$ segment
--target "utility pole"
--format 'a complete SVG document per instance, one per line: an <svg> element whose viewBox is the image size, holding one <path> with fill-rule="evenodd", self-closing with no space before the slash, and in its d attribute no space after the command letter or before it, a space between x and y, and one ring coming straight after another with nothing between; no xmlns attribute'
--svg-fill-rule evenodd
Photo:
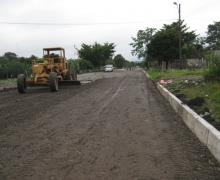
<svg viewBox="0 0 220 180"><path fill-rule="evenodd" d="M77 49L75 43L74 46L74 60L77 59Z"/></svg>
<svg viewBox="0 0 220 180"><path fill-rule="evenodd" d="M178 19L178 21L179 35L178 34L179 38L179 59L182 67L183 67L182 52L182 40L181 25L181 6L180 2L179 4L176 2L172 3L177 6L178 10L178 16L179 14Z"/></svg>

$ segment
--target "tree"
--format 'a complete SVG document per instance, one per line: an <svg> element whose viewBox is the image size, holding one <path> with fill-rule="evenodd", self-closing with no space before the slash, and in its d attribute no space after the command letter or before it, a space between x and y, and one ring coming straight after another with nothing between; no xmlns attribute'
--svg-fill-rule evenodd
<svg viewBox="0 0 220 180"><path fill-rule="evenodd" d="M80 58L88 61L91 62L94 67L97 67L104 66L106 61L109 59L111 59L115 51L115 47L114 43L104 43L103 45L98 43L94 43L93 45L82 44L81 49L78 50L78 53Z"/></svg>
<svg viewBox="0 0 220 180"><path fill-rule="evenodd" d="M23 73L27 75L27 76L30 75L31 71L31 68L32 62L31 58L19 57L14 53L12 52L8 52L1 56L0 59L0 78L15 78L18 74Z"/></svg>
<svg viewBox="0 0 220 180"><path fill-rule="evenodd" d="M208 67L204 75L205 79L208 80L218 80L219 82L220 72L220 55L218 54L212 53L214 52L210 52L206 54L206 57L205 57L208 63Z"/></svg>
<svg viewBox="0 0 220 180"><path fill-rule="evenodd" d="M22 68L24 71L27 77L28 76L31 74L32 70L32 62L33 60L37 60L38 58L35 56L33 55L28 58L23 57L19 57L17 60L22 66Z"/></svg>
<svg viewBox="0 0 220 180"><path fill-rule="evenodd" d="M151 41L153 37L156 32L156 29L154 28L147 28L144 30L139 30L137 34L137 37L132 37L133 42L129 44L133 47L132 52L131 50L132 55L137 55L139 59L142 58L145 62L145 63L148 67L148 60L149 62L148 55L148 46Z"/></svg>
<svg viewBox="0 0 220 180"><path fill-rule="evenodd" d="M190 58L197 58L201 59L204 55L205 51L205 38L200 36L198 36L197 38L196 36L195 42L193 43L194 44L188 45L187 49L184 49L185 57Z"/></svg>
<svg viewBox="0 0 220 180"><path fill-rule="evenodd" d="M150 58L158 61L161 66L163 60L166 62L166 68L168 68L168 63L173 60L178 59L178 51L179 53L178 40L179 42L178 35L179 31L178 30L178 24L179 23L175 22L169 25L164 24L163 28L156 32L154 36L152 38L148 46L148 54ZM194 31L192 31L188 32L188 27L182 23L184 22L182 20L181 25L182 43L183 57L186 58L191 53L189 53L194 45L196 37L196 35Z"/></svg>
<svg viewBox="0 0 220 180"><path fill-rule="evenodd" d="M139 30L137 34L137 37L136 38L132 37L133 43L131 43L129 44L133 47L132 54L133 55L137 55L139 59L140 58L145 58L147 54L148 46L153 37L154 33L155 35L156 29L154 28L146 28L146 30Z"/></svg>
<svg viewBox="0 0 220 180"><path fill-rule="evenodd" d="M81 71L85 70L88 70L93 68L93 66L90 61L85 60L83 59L79 59L78 62L79 66L79 70L83 70Z"/></svg>
<svg viewBox="0 0 220 180"><path fill-rule="evenodd" d="M120 54L119 54L115 56L114 59L114 64L117 68L121 68L125 65L125 61L126 61L124 57Z"/></svg>
<svg viewBox="0 0 220 180"><path fill-rule="evenodd" d="M105 63L106 65L109 64L114 64L114 63L113 59L107 59Z"/></svg>
<svg viewBox="0 0 220 180"><path fill-rule="evenodd" d="M208 43L208 48L212 50L219 50L220 48L220 21L216 22L213 23L215 24L212 24L208 25L208 30L207 34L206 43Z"/></svg>
<svg viewBox="0 0 220 180"><path fill-rule="evenodd" d="M13 60L18 58L17 57L16 53L10 52L6 52L3 57L4 57L9 60Z"/></svg>

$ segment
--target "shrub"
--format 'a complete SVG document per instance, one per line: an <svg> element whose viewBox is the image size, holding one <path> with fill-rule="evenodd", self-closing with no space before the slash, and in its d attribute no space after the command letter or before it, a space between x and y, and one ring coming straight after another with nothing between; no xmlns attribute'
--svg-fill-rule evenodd
<svg viewBox="0 0 220 180"><path fill-rule="evenodd" d="M84 59L78 59L74 60L70 59L71 60L68 60L69 65L71 70L73 70L77 72L82 72L94 69L94 67L91 62Z"/></svg>
<svg viewBox="0 0 220 180"><path fill-rule="evenodd" d="M207 71L206 71L204 76L206 80L219 80L220 78L220 56L213 53L212 53L208 55L207 54L206 58L208 62L208 67Z"/></svg>

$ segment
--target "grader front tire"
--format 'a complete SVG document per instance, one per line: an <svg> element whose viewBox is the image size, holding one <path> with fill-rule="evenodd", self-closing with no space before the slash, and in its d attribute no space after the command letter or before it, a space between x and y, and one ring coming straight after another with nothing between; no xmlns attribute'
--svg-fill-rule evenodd
<svg viewBox="0 0 220 180"><path fill-rule="evenodd" d="M26 88L27 90L26 83L26 79L24 74L19 74L17 78L17 88L18 92L22 94L25 93L26 93Z"/></svg>
<svg viewBox="0 0 220 180"><path fill-rule="evenodd" d="M58 81L57 74L55 72L51 72L49 75L49 81L50 89L53 93L54 92L58 91Z"/></svg>

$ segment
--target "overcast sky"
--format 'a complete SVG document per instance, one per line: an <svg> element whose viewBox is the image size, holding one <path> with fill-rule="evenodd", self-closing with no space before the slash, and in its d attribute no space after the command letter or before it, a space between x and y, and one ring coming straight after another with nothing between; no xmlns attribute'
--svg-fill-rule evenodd
<svg viewBox="0 0 220 180"><path fill-rule="evenodd" d="M78 49L82 43L94 43L95 41L100 43L107 42L112 42L116 44L116 53L120 53L128 59L133 60L137 59L130 54L131 48L128 43L131 43L131 37L136 35L137 31L149 27L161 28L166 23L170 23L178 19L178 14L177 7L173 4L173 0L0 0L0 55L8 51L14 52L21 56L30 56L32 53L38 56L42 56L42 47L60 46L65 48L68 58L72 58L75 56L74 49L74 44ZM211 24L215 21L220 21L220 0L181 0L177 3L181 3L182 9L182 17L191 29L196 31L197 34L205 35L207 29L207 25ZM3 24L8 23L38 23L36 24L23 25L13 24Z"/></svg>

